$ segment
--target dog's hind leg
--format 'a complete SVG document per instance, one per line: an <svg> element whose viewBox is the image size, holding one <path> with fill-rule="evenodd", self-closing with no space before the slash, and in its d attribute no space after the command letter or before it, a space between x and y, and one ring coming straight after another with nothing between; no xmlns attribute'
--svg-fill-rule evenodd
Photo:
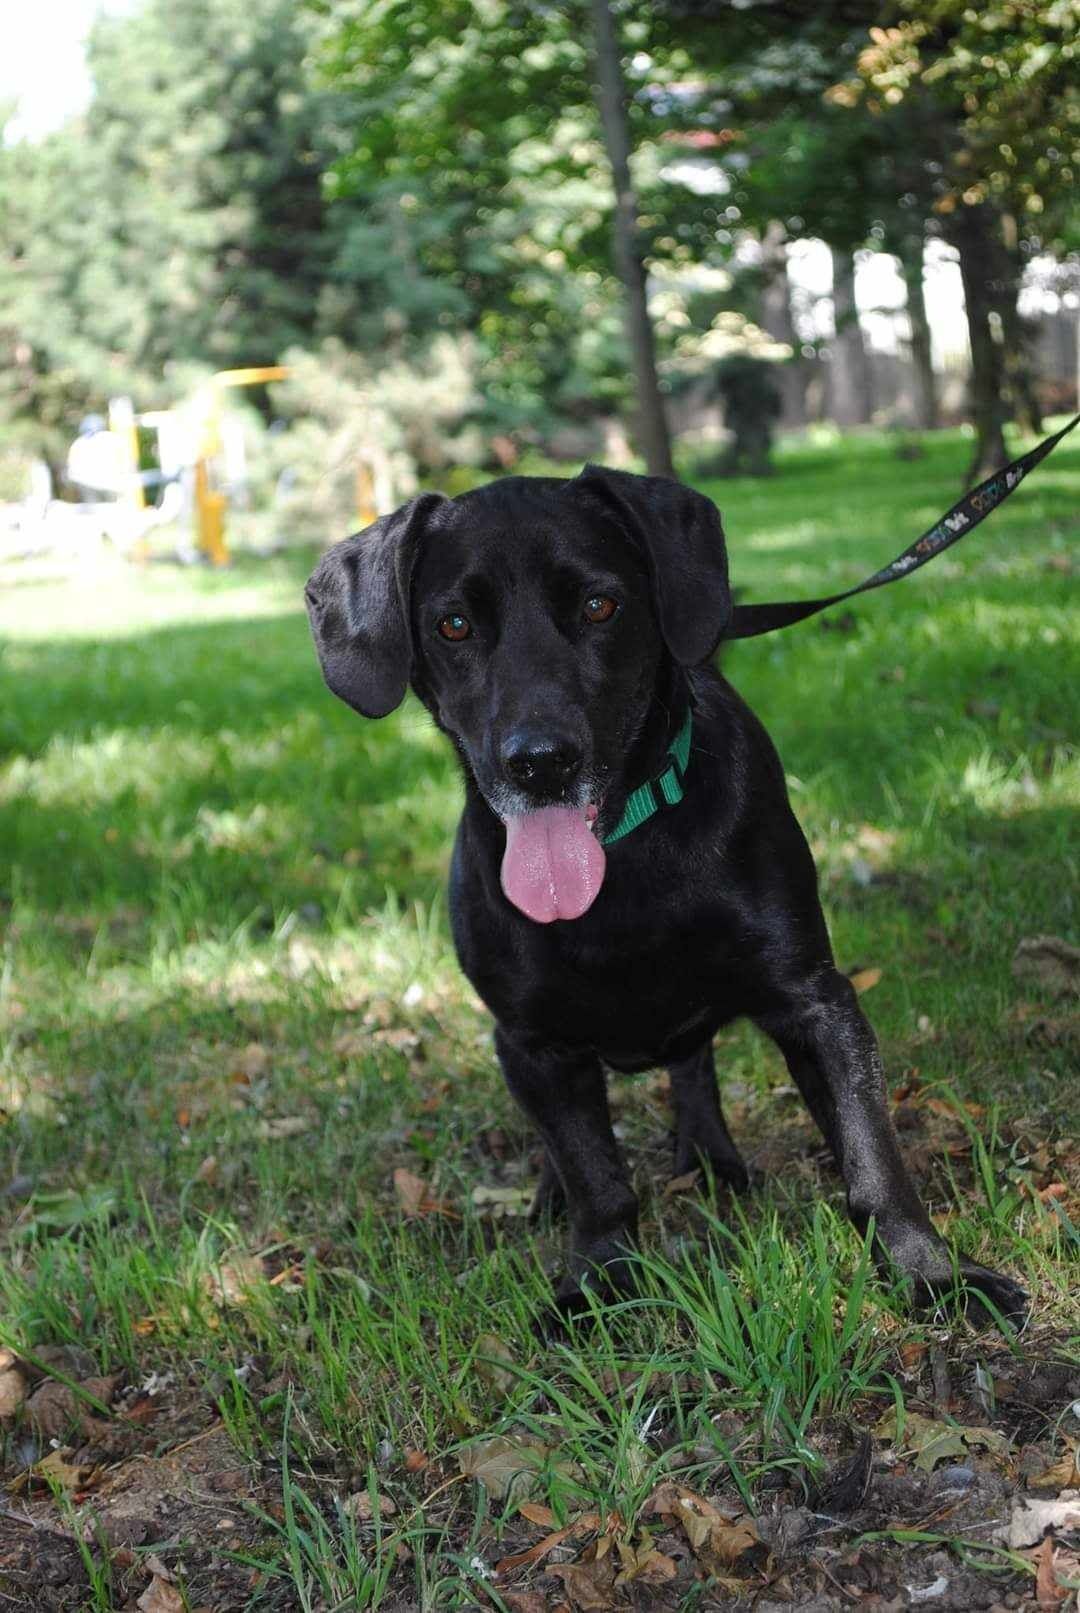
<svg viewBox="0 0 1080 1613"><path fill-rule="evenodd" d="M545 1149L544 1159L541 1173L528 1214L529 1222L536 1223L546 1220L558 1221L565 1217L567 1210L566 1194L557 1169L549 1152Z"/></svg>
<svg viewBox="0 0 1080 1613"><path fill-rule="evenodd" d="M750 1185L750 1174L729 1132L721 1108L716 1080L712 1044L705 1043L692 1057L668 1066L676 1115L674 1174L676 1179L701 1166L709 1170L715 1180L741 1192Z"/></svg>
<svg viewBox="0 0 1080 1613"><path fill-rule="evenodd" d="M780 1047L835 1155L846 1185L849 1212L860 1231L874 1223L876 1252L883 1265L897 1267L912 1280L917 1302L923 1305L954 1289L958 1277L974 1301L973 1310L986 1312L979 1299L1015 1322L1026 1316L1026 1294L1014 1280L952 1253L934 1228L904 1165L888 1110L882 1063L874 1034L859 1006L849 979L828 968L802 982L782 1006L757 1021Z"/></svg>

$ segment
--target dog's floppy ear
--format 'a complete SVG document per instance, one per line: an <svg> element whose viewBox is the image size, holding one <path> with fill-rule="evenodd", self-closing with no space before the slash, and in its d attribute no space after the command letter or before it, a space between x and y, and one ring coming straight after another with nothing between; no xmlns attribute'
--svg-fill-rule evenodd
<svg viewBox="0 0 1080 1613"><path fill-rule="evenodd" d="M585 490L606 504L641 547L648 560L661 630L671 655L682 665L696 665L710 656L728 626L732 611L724 536L719 511L707 497L668 478L637 475L590 464L567 487Z"/></svg>
<svg viewBox="0 0 1080 1613"><path fill-rule="evenodd" d="M410 673L412 647L409 620L409 592L418 542L431 512L446 501L443 494L423 495L327 551L309 580L304 592L311 628L325 680L332 692L366 717L383 717L395 709L404 698Z"/></svg>

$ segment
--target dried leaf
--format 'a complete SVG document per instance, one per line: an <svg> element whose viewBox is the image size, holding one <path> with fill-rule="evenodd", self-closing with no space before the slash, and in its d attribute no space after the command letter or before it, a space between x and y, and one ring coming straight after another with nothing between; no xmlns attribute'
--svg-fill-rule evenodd
<svg viewBox="0 0 1080 1613"><path fill-rule="evenodd" d="M515 1358L508 1345L495 1334L482 1334L477 1341L476 1371L479 1378L500 1394L506 1395L518 1381L517 1374L501 1362L513 1365Z"/></svg>
<svg viewBox="0 0 1080 1613"><path fill-rule="evenodd" d="M673 1481L665 1481L653 1492L642 1511L660 1513L681 1526L695 1555L710 1573L724 1577L724 1571L752 1553L764 1554L764 1544L750 1516L737 1516L723 1511L705 1497L690 1489Z"/></svg>
<svg viewBox="0 0 1080 1613"><path fill-rule="evenodd" d="M501 1595L511 1613L548 1613L546 1600L539 1592L531 1590L504 1590Z"/></svg>
<svg viewBox="0 0 1080 1613"><path fill-rule="evenodd" d="M408 1218L428 1214L439 1214L456 1215L454 1208L444 1201L431 1198L428 1193L428 1185L422 1178L400 1167L394 1170L392 1179L395 1194L403 1214Z"/></svg>
<svg viewBox="0 0 1080 1613"><path fill-rule="evenodd" d="M532 1189L490 1187L479 1183L472 1191L470 1200L482 1218L493 1220L527 1216L531 1207L534 1195Z"/></svg>
<svg viewBox="0 0 1080 1613"><path fill-rule="evenodd" d="M333 1051L339 1058L360 1058L371 1051L371 1035L367 1030L352 1028L342 1031L333 1041Z"/></svg>
<svg viewBox="0 0 1080 1613"><path fill-rule="evenodd" d="M1054 1489L1058 1491L1080 1487L1080 1447L1074 1447L1063 1455L1061 1459L1043 1472L1029 1479L1029 1485L1034 1488Z"/></svg>
<svg viewBox="0 0 1080 1613"><path fill-rule="evenodd" d="M663 1584L677 1573L677 1565L673 1558L656 1550L646 1535L642 1542L635 1545L621 1539L615 1540L620 1562L620 1568L615 1580L615 1585L620 1586L633 1582L648 1584Z"/></svg>
<svg viewBox="0 0 1080 1613"><path fill-rule="evenodd" d="M13 1417L28 1396L28 1384L26 1378L18 1367L12 1366L7 1370L0 1372L0 1420Z"/></svg>
<svg viewBox="0 0 1080 1613"><path fill-rule="evenodd" d="M1018 945L1012 963L1012 971L1015 978L1034 980L1039 986L1055 995L1080 995L1080 949L1055 936L1038 936L1022 939Z"/></svg>
<svg viewBox="0 0 1080 1613"><path fill-rule="evenodd" d="M431 1460L426 1454L419 1450L410 1448L406 1450L404 1464L407 1472L418 1472L423 1471L431 1465Z"/></svg>
<svg viewBox="0 0 1080 1613"><path fill-rule="evenodd" d="M22 1493L36 1486L58 1486L68 1493L82 1492L92 1488L103 1478L103 1468L93 1464L73 1464L69 1459L73 1452L67 1447L51 1451L48 1455L18 1475L7 1487L11 1493Z"/></svg>
<svg viewBox="0 0 1080 1613"><path fill-rule="evenodd" d="M519 1514L537 1526L551 1529L556 1525L555 1513L548 1507L543 1504L525 1501L518 1508Z"/></svg>
<svg viewBox="0 0 1080 1613"><path fill-rule="evenodd" d="M857 993L862 994L876 986L881 980L883 973L882 969L874 967L859 969L849 976L850 981Z"/></svg>
<svg viewBox="0 0 1080 1613"><path fill-rule="evenodd" d="M520 1567L532 1565L541 1560L556 1546L562 1543L570 1533L569 1528L563 1528L548 1535L524 1552L509 1555L498 1562L495 1568L496 1577L504 1577Z"/></svg>
<svg viewBox="0 0 1080 1613"><path fill-rule="evenodd" d="M964 1461L972 1448L982 1448L997 1456L1006 1456L1012 1443L1008 1437L992 1429L964 1426L940 1422L915 1412L907 1412L904 1420L902 1450L915 1453L915 1468L930 1473L938 1462L952 1458ZM878 1439L895 1444L897 1436L897 1414L894 1406L875 1426L873 1432Z"/></svg>
<svg viewBox="0 0 1080 1613"><path fill-rule="evenodd" d="M581 1559L574 1563L552 1565L548 1572L561 1579L566 1593L574 1605L584 1613L604 1613L613 1606L612 1594L616 1571L611 1551L613 1540L611 1536L603 1536L587 1548Z"/></svg>
<svg viewBox="0 0 1080 1613"><path fill-rule="evenodd" d="M551 1449L533 1436L526 1434L514 1434L495 1437L475 1443L459 1453L458 1462L461 1473L479 1480L493 1497L500 1500L512 1496L525 1496L534 1487L537 1476L551 1454Z"/></svg>
<svg viewBox="0 0 1080 1613"><path fill-rule="evenodd" d="M344 1504L357 1522L370 1522L375 1514L370 1490L364 1490L349 1496ZM377 1495L378 1514L384 1518L394 1516L398 1509L392 1498L384 1495Z"/></svg>
<svg viewBox="0 0 1080 1613"><path fill-rule="evenodd" d="M702 1173L698 1167L691 1171L670 1179L666 1183L663 1190L665 1198L697 1190L701 1183Z"/></svg>
<svg viewBox="0 0 1080 1613"><path fill-rule="evenodd" d="M185 1613L182 1593L171 1583L155 1572L150 1584L138 1599L136 1605L141 1613Z"/></svg>
<svg viewBox="0 0 1080 1613"><path fill-rule="evenodd" d="M267 1074L270 1067L271 1057L269 1050L258 1042L251 1042L231 1061L231 1072L249 1082L256 1080Z"/></svg>
<svg viewBox="0 0 1080 1613"><path fill-rule="evenodd" d="M1019 1550L1039 1543L1048 1531L1069 1531L1080 1529L1080 1497L1045 1500L1029 1497L1015 1505L1008 1527L998 1532L1010 1549Z"/></svg>
<svg viewBox="0 0 1080 1613"><path fill-rule="evenodd" d="M204 1274L203 1287L215 1304L222 1306L241 1306L266 1275L261 1257L236 1252L218 1266Z"/></svg>
<svg viewBox="0 0 1080 1613"><path fill-rule="evenodd" d="M313 1121L310 1116L285 1116L269 1117L258 1122L254 1129L256 1137L260 1140L281 1140L302 1134L312 1129Z"/></svg>
<svg viewBox="0 0 1080 1613"><path fill-rule="evenodd" d="M1049 1533L1044 1538L1035 1555L1036 1571L1035 1597L1037 1607L1041 1609L1056 1609L1070 1594L1069 1588L1061 1584L1055 1571L1055 1542Z"/></svg>

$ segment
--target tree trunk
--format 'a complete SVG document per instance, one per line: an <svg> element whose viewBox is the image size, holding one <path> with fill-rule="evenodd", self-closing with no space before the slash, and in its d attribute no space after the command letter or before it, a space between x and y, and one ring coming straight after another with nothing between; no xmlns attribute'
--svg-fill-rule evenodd
<svg viewBox="0 0 1080 1613"><path fill-rule="evenodd" d="M1043 432L1042 411L1035 389L1029 350L1029 334L1017 308L1023 265L1019 250L1019 233L1015 217L1008 213L1002 216L999 249L1000 269L992 288L1002 327L1005 388L1014 418L1022 430L1037 435Z"/></svg>
<svg viewBox="0 0 1080 1613"><path fill-rule="evenodd" d="M830 372L830 414L837 426L867 424L873 414L873 390L869 359L858 315L854 289L854 261L851 252L832 250L833 278L833 302L836 336L832 346Z"/></svg>
<svg viewBox="0 0 1080 1613"><path fill-rule="evenodd" d="M911 356L914 373L915 423L920 430L934 430L939 423L937 385L932 359L931 333L926 310L924 286L924 238L921 231L903 239L899 244L898 258L906 289L907 310L911 331Z"/></svg>
<svg viewBox="0 0 1080 1613"><path fill-rule="evenodd" d="M761 298L760 326L770 337L791 347L793 355L791 359L777 366L776 374L781 386L782 400L782 425L798 428L806 423L806 392L808 379L806 363L799 355L800 345L791 310L791 290L787 267L787 241L785 227L778 221L772 221L766 229L761 240L763 284Z"/></svg>
<svg viewBox="0 0 1080 1613"><path fill-rule="evenodd" d="M975 452L965 477L967 487L985 478L1009 459L1003 436L1002 379L1001 353L989 322L993 306L991 283L996 243L987 211L980 206L961 206L953 216L948 236L959 255L972 360L970 393L972 414L977 436Z"/></svg>
<svg viewBox="0 0 1080 1613"><path fill-rule="evenodd" d="M656 367L654 334L647 307L645 271L638 244L638 210L629 167L630 150L621 64L609 0L591 0L598 83L598 104L615 190L614 253L617 271L624 288L624 319L635 377L638 441L650 474L675 478L670 439Z"/></svg>

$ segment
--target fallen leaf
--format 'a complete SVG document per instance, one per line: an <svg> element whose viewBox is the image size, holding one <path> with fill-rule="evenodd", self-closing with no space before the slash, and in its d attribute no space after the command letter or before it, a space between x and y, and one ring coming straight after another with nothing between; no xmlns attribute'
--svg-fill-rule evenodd
<svg viewBox="0 0 1080 1613"><path fill-rule="evenodd" d="M547 1571L561 1580L568 1597L582 1613L604 1613L613 1606L612 1595L616 1571L611 1549L613 1541L611 1536L602 1536L587 1548L581 1559L573 1563L552 1565Z"/></svg>
<svg viewBox="0 0 1080 1613"><path fill-rule="evenodd" d="M238 1075L248 1082L254 1081L268 1073L271 1061L271 1056L267 1048L256 1042L251 1042L232 1059L231 1066L231 1073Z"/></svg>
<svg viewBox="0 0 1080 1613"><path fill-rule="evenodd" d="M507 1368L514 1364L515 1358L508 1345L495 1334L482 1334L477 1341L476 1370L479 1378L500 1394L506 1395L519 1381L516 1372Z"/></svg>
<svg viewBox="0 0 1080 1613"><path fill-rule="evenodd" d="M370 1052L371 1046L370 1031L351 1028L343 1031L333 1040L333 1051L339 1058L359 1058Z"/></svg>
<svg viewBox="0 0 1080 1613"><path fill-rule="evenodd" d="M910 1370L918 1364L926 1354L929 1345L924 1341L914 1340L901 1345L899 1352L901 1362L906 1370Z"/></svg>
<svg viewBox="0 0 1080 1613"><path fill-rule="evenodd" d="M370 1490L364 1490L349 1496L344 1504L357 1522L370 1522L375 1514ZM398 1509L392 1498L384 1495L377 1495L378 1510L381 1517L390 1517L395 1515Z"/></svg>
<svg viewBox="0 0 1080 1613"><path fill-rule="evenodd" d="M849 979L856 992L862 994L876 986L881 980L883 973L882 968L862 968L849 975Z"/></svg>
<svg viewBox="0 0 1080 1613"><path fill-rule="evenodd" d="M1070 1594L1069 1588L1061 1584L1055 1571L1055 1543L1051 1535L1047 1533L1035 1555L1036 1573L1036 1605L1041 1609L1056 1609Z"/></svg>
<svg viewBox="0 0 1080 1613"><path fill-rule="evenodd" d="M392 1179L395 1194L403 1214L408 1218L428 1214L457 1215L456 1209L444 1201L437 1200L429 1196L427 1183L422 1178L400 1166L394 1170Z"/></svg>
<svg viewBox="0 0 1080 1613"><path fill-rule="evenodd" d="M1018 945L1012 961L1012 972L1015 978L1034 980L1039 986L1055 995L1080 995L1080 949L1055 936L1038 936L1022 939Z"/></svg>
<svg viewBox="0 0 1080 1613"><path fill-rule="evenodd" d="M524 1496L534 1486L538 1472L544 1467L551 1453L551 1448L535 1437L527 1434L513 1434L495 1437L475 1443L459 1453L457 1462L462 1473L481 1482L493 1497L500 1500L512 1496Z"/></svg>
<svg viewBox="0 0 1080 1613"><path fill-rule="evenodd" d="M426 1454L419 1450L410 1448L405 1451L404 1464L407 1472L418 1472L423 1471L431 1465L431 1460Z"/></svg>
<svg viewBox="0 0 1080 1613"><path fill-rule="evenodd" d="M525 1551L507 1556L494 1565L496 1578L504 1577L518 1568L532 1565L541 1560L556 1546L562 1543L570 1533L570 1529L565 1527L550 1534Z"/></svg>
<svg viewBox="0 0 1080 1613"><path fill-rule="evenodd" d="M915 1412L907 1412L904 1418L902 1442L898 1449L915 1453L915 1468L930 1473L939 1462L951 1458L965 1459L972 1448L982 1448L998 1456L1006 1455L1012 1442L1006 1436L992 1429L943 1423ZM876 1438L897 1445L897 1414L895 1406L875 1426L873 1431Z"/></svg>
<svg viewBox="0 0 1080 1613"><path fill-rule="evenodd" d="M665 1197L670 1197L694 1191L699 1187L701 1181L702 1173L698 1167L691 1171L670 1179L665 1184L663 1192Z"/></svg>
<svg viewBox="0 0 1080 1613"><path fill-rule="evenodd" d="M540 1527L553 1528L556 1523L555 1513L546 1505L526 1501L521 1503L518 1509L519 1514L534 1524Z"/></svg>
<svg viewBox="0 0 1080 1613"><path fill-rule="evenodd" d="M621 1539L615 1540L620 1562L620 1567L615 1579L615 1586L622 1586L634 1582L646 1584L661 1584L674 1577L677 1571L677 1565L673 1558L657 1550L647 1537L635 1545Z"/></svg>
<svg viewBox="0 0 1080 1613"><path fill-rule="evenodd" d="M1028 1497L1015 1505L1008 1526L998 1531L998 1536L1012 1549L1017 1550L1038 1544L1048 1531L1063 1531L1080 1529L1080 1495L1060 1496L1055 1500L1045 1500Z"/></svg>
<svg viewBox="0 0 1080 1613"><path fill-rule="evenodd" d="M698 1493L673 1481L664 1481L645 1502L643 1513L658 1512L680 1525L696 1557L710 1573L724 1577L724 1572L750 1553L764 1554L764 1545L752 1518L723 1511Z"/></svg>
<svg viewBox="0 0 1080 1613"><path fill-rule="evenodd" d="M539 1592L531 1590L504 1590L501 1595L511 1613L548 1613L547 1601Z"/></svg>
<svg viewBox="0 0 1080 1613"><path fill-rule="evenodd" d="M1070 1450L1057 1462L1043 1472L1030 1478L1028 1482L1031 1487L1061 1490L1080 1488L1080 1447L1075 1447Z"/></svg>
<svg viewBox="0 0 1080 1613"><path fill-rule="evenodd" d="M1055 1181L1039 1191L1037 1196L1042 1203L1047 1204L1053 1201L1067 1198L1070 1190L1067 1183Z"/></svg>
<svg viewBox="0 0 1080 1613"><path fill-rule="evenodd" d="M266 1277L261 1257L236 1252L215 1268L205 1273L203 1279L203 1287L213 1301L220 1306L239 1306L249 1297L252 1291Z"/></svg>
<svg viewBox="0 0 1080 1613"><path fill-rule="evenodd" d="M13 1365L0 1373L0 1420L12 1417L27 1398L29 1385L23 1373L18 1367Z"/></svg>
<svg viewBox="0 0 1080 1613"><path fill-rule="evenodd" d="M52 1451L38 1462L26 1469L7 1485L7 1489L12 1493L19 1494L31 1489L36 1485L50 1488L58 1486L67 1493L76 1493L91 1489L98 1483L103 1475L103 1468L93 1464L75 1464L68 1460L73 1451L65 1447Z"/></svg>
<svg viewBox="0 0 1080 1613"><path fill-rule="evenodd" d="M66 1384L50 1379L41 1384L26 1402L26 1413L40 1437L47 1440L57 1439L79 1420L80 1405L73 1389Z"/></svg>
<svg viewBox="0 0 1080 1613"><path fill-rule="evenodd" d="M141 1613L185 1613L182 1594L175 1586L155 1572L150 1584L138 1599L136 1605Z"/></svg>
<svg viewBox="0 0 1080 1613"><path fill-rule="evenodd" d="M266 1118L258 1122L254 1129L255 1136L260 1140L280 1140L303 1134L312 1128L313 1122L312 1117L292 1115Z"/></svg>
<svg viewBox="0 0 1080 1613"><path fill-rule="evenodd" d="M478 1184L471 1192L471 1202L478 1210L482 1218L495 1220L505 1218L522 1217L528 1215L534 1197L533 1190L528 1188L499 1188Z"/></svg>

